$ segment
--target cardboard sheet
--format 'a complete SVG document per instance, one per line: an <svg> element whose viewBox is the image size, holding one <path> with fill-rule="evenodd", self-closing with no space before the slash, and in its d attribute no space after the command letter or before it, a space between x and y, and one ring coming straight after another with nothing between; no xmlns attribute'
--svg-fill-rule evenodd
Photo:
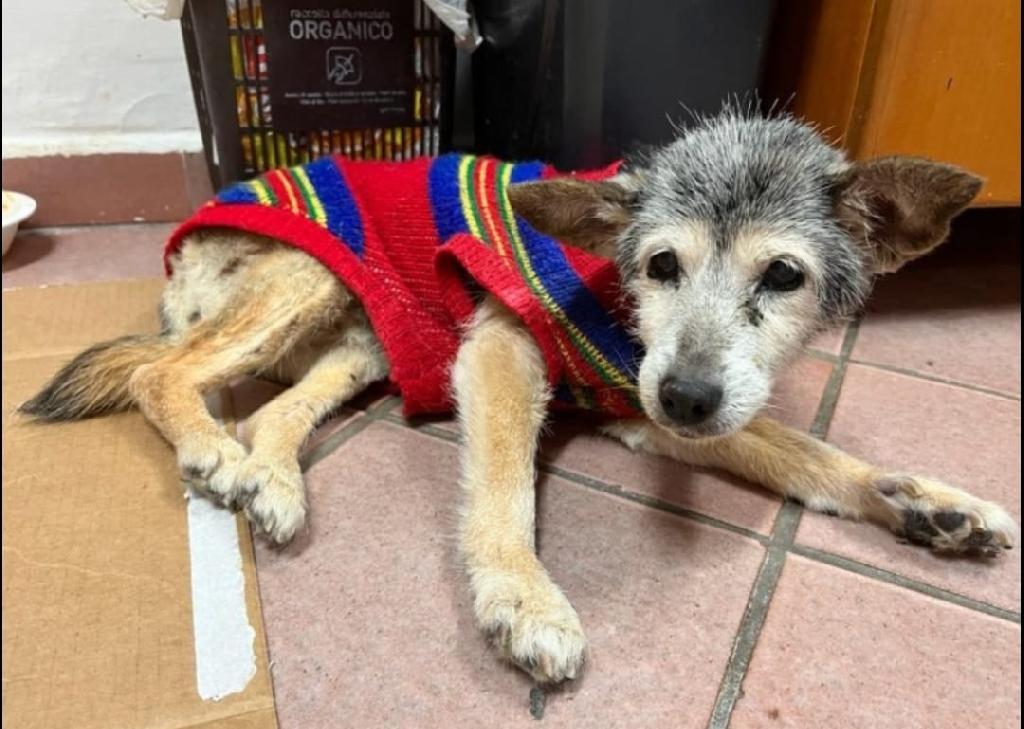
<svg viewBox="0 0 1024 729"><path fill-rule="evenodd" d="M157 328L156 305L163 282L147 280L12 290L3 293L2 579L3 725L15 729L80 729L221 727L262 729L277 726L249 530L237 519L248 620L255 630L256 673L243 690L216 701L201 700L197 687L187 512L171 449L136 411L84 422L49 426L31 425L13 411L77 351L100 340Z"/></svg>

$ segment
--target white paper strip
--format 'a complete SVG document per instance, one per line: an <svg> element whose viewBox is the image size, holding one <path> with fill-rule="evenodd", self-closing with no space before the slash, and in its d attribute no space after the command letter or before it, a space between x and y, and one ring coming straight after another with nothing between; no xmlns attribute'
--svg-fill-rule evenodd
<svg viewBox="0 0 1024 729"><path fill-rule="evenodd" d="M235 516L231 511L217 507L207 499L192 494L188 502L188 513L192 598L197 684L198 693L203 700L217 700L243 690L257 671L254 645L255 631L249 622L245 598L245 584Z"/></svg>

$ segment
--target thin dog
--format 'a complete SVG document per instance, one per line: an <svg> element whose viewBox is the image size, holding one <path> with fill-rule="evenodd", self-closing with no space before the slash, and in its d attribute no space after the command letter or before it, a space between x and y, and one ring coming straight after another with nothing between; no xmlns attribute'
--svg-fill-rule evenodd
<svg viewBox="0 0 1024 729"><path fill-rule="evenodd" d="M634 449L729 471L817 511L875 522L908 539L938 551L992 555L1015 545L1019 529L1003 508L935 479L877 468L810 436L758 415L779 372L815 333L855 316L876 277L934 249L948 236L950 222L979 192L981 180L949 165L904 156L854 163L797 120L729 110L698 122L674 141L597 175L559 175L546 168L457 155L396 164L325 161L236 185L180 230L168 248L169 283L162 300L163 332L102 343L77 356L21 410L43 420L80 419L137 406L174 447L182 474L201 493L244 510L253 525L275 542L286 543L304 523L307 510L298 452L318 423L373 382L388 378L398 387L410 413L456 408L464 435L460 548L469 576L477 621L503 656L542 682L576 678L584 663L586 642L579 617L534 552L535 462L541 428L553 406L586 408L603 415L602 430ZM230 437L207 412L202 395L244 376L270 377L292 385L251 416L246 445Z"/></svg>

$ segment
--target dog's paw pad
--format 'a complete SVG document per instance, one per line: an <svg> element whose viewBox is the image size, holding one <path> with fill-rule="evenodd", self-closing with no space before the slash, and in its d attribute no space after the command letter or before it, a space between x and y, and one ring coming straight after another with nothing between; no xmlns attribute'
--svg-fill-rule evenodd
<svg viewBox="0 0 1024 729"><path fill-rule="evenodd" d="M877 480L874 487L893 511L893 530L913 543L929 547L938 552L974 554L993 556L1016 545L1019 530L1012 518L998 505L978 499L963 491L926 478L903 476L888 476Z"/></svg>

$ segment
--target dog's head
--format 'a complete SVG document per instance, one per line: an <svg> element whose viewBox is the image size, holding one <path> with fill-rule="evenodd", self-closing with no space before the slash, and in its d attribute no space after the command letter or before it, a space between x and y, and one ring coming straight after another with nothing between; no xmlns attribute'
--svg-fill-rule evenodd
<svg viewBox="0 0 1024 729"><path fill-rule="evenodd" d="M670 144L626 163L616 177L599 183L563 178L512 186L509 195L515 211L540 232L618 260L624 287L634 309L635 332L647 351L637 373L640 399L650 419L683 435L695 437L726 434L743 426L768 400L776 374L816 332L854 315L863 303L874 275L895 271L906 262L932 250L948 235L950 222L978 193L982 180L957 168L916 158L894 157L853 164L809 127L789 117L766 118L730 111L702 122Z"/></svg>

